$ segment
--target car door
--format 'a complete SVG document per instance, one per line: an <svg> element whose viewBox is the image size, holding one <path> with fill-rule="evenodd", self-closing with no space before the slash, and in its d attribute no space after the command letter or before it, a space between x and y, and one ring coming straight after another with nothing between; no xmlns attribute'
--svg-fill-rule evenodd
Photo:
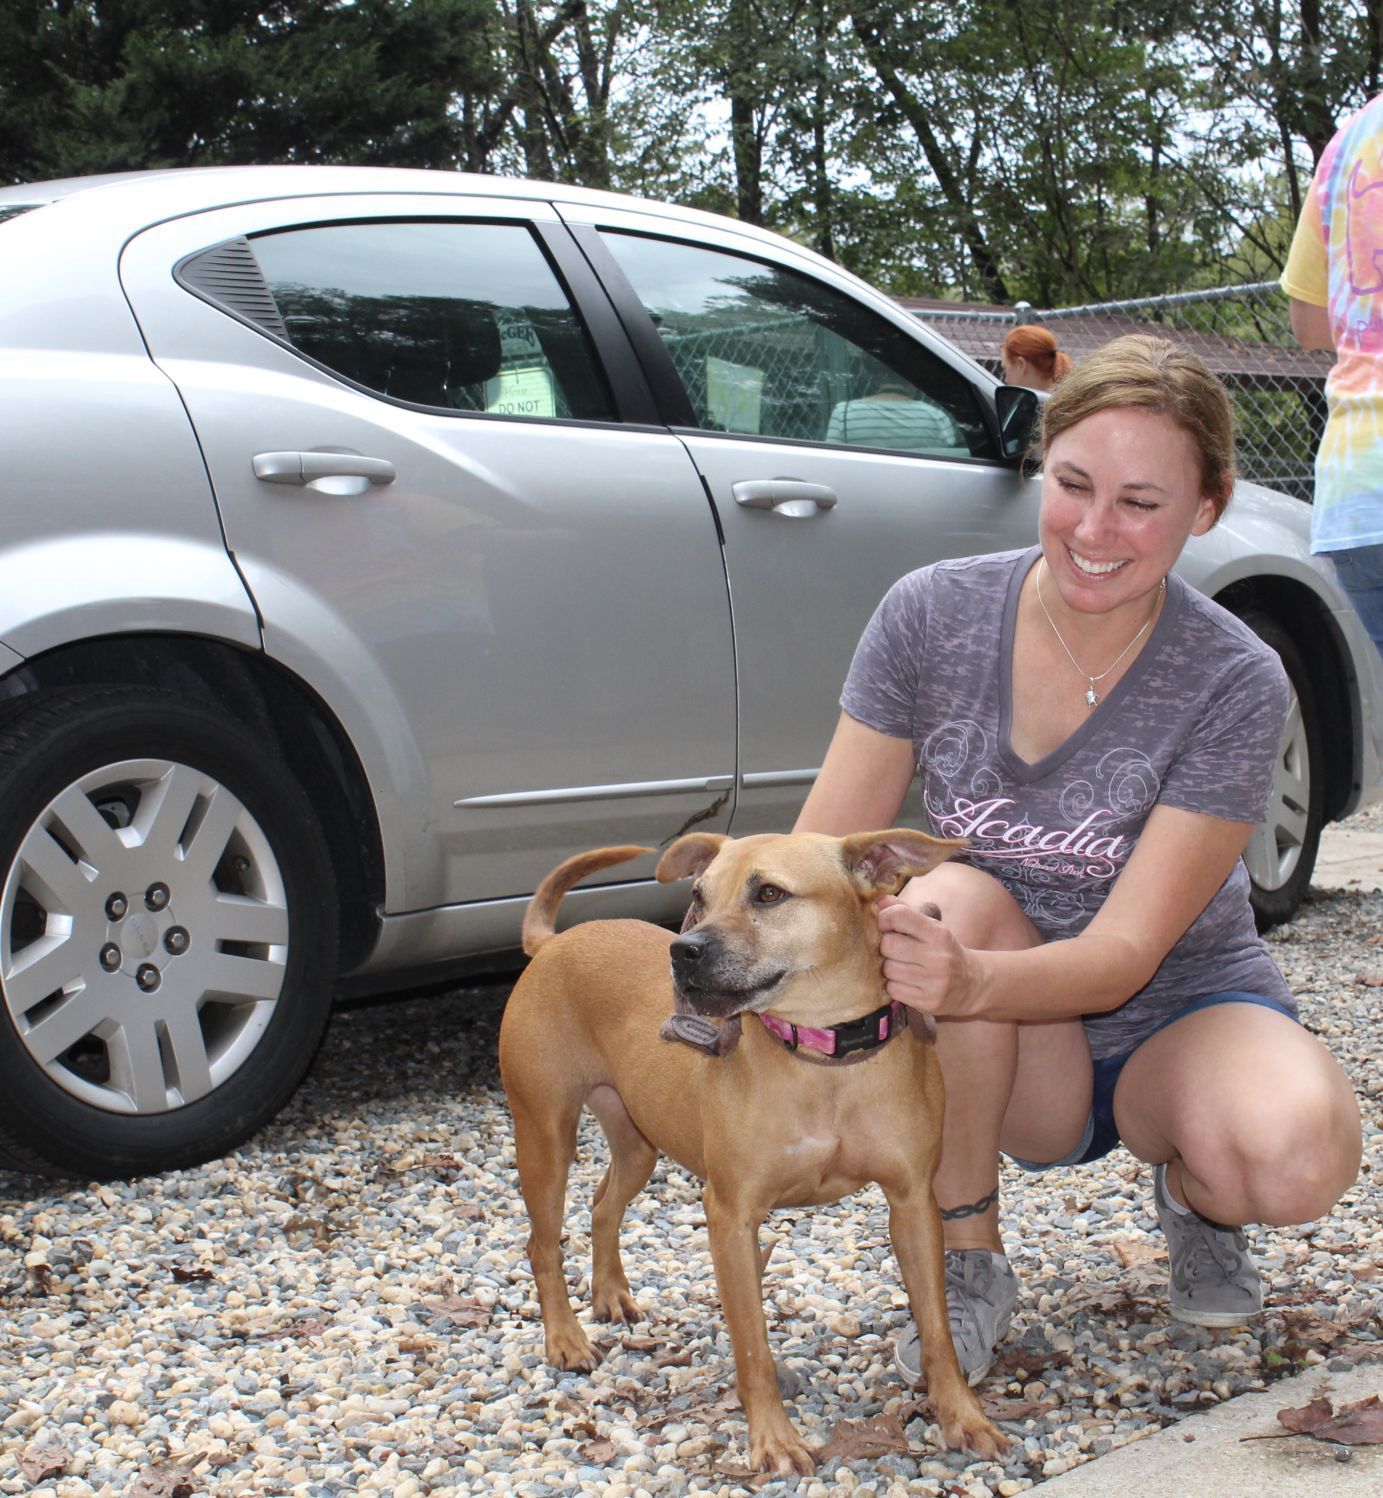
<svg viewBox="0 0 1383 1498"><path fill-rule="evenodd" d="M432 194L258 202L163 223L134 238L122 256L122 279L153 357L178 387L206 457L229 546L263 617L264 648L328 703L363 762L381 812L390 913L522 894L571 852L610 842L662 842L691 820L711 829L727 825L735 759L735 659L715 520L684 444L657 425L609 305L549 204Z"/></svg>
<svg viewBox="0 0 1383 1498"><path fill-rule="evenodd" d="M804 257L796 262L744 237L709 228L681 238L641 214L562 208L632 327L645 322L640 354L660 385L670 422L683 438L714 500L725 540L740 681L740 751L735 833L790 826L819 764L836 718L838 694L860 633L881 596L901 574L938 559L1026 545L1035 540L1038 484L1000 460L984 375L961 355L932 341L898 308Z"/></svg>

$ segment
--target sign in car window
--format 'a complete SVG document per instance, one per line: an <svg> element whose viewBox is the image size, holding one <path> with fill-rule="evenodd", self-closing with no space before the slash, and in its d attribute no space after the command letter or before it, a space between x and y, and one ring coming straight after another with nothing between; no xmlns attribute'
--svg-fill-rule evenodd
<svg viewBox="0 0 1383 1498"><path fill-rule="evenodd" d="M533 418L554 417L557 413L552 375L546 366L536 365L505 370L486 384L486 409L489 413Z"/></svg>
<svg viewBox="0 0 1383 1498"><path fill-rule="evenodd" d="M713 424L723 431L760 434L764 373L762 369L735 363L712 355L704 359L708 414Z"/></svg>

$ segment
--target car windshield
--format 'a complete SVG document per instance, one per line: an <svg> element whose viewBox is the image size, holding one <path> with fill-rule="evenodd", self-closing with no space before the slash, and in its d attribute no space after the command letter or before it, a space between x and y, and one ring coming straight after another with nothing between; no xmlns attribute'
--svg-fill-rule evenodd
<svg viewBox="0 0 1383 1498"><path fill-rule="evenodd" d="M0 222L16 217L43 205L37 203L0 205Z"/></svg>

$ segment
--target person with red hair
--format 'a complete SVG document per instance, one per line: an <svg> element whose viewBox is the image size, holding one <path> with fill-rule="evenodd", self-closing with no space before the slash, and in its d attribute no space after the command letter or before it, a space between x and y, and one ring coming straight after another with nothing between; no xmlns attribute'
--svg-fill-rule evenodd
<svg viewBox="0 0 1383 1498"><path fill-rule="evenodd" d="M1034 324L1024 324L1013 328L1005 338L1002 348L1003 373L1005 384L1022 386L1043 392L1050 392L1072 367L1072 357L1059 349L1055 336L1047 328Z"/></svg>

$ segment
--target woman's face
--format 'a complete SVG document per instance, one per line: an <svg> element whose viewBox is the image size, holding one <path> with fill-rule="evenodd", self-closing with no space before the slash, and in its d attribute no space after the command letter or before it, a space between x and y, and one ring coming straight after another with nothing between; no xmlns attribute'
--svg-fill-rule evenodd
<svg viewBox="0 0 1383 1498"><path fill-rule="evenodd" d="M1201 467L1195 442L1169 415L1138 408L1121 408L1095 413L1060 434L1045 455L1039 534L1047 566L1065 604L1077 612L1103 614L1146 598L1164 580L1190 536L1206 533L1217 519L1213 498L1201 493Z"/></svg>

